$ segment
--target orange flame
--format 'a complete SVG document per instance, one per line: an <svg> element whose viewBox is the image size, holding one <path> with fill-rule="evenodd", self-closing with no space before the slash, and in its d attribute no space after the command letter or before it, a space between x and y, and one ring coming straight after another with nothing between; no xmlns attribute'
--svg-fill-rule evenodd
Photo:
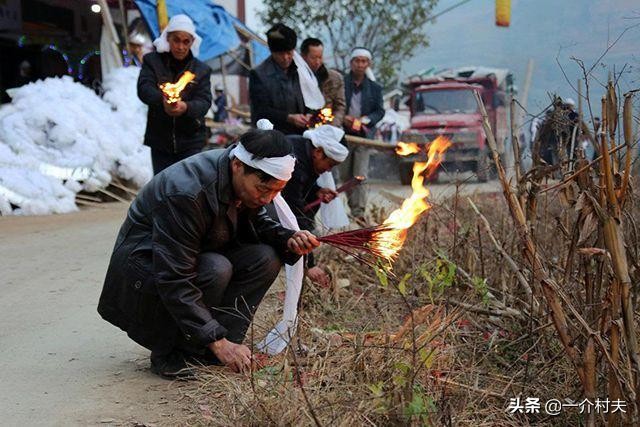
<svg viewBox="0 0 640 427"><path fill-rule="evenodd" d="M185 71L180 77L177 82L173 83L168 82L159 85L160 89L166 97L169 104L175 103L181 100L181 94L187 85L189 83L195 78L195 74L189 71Z"/></svg>
<svg viewBox="0 0 640 427"><path fill-rule="evenodd" d="M310 128L316 128L323 125L332 123L335 117L331 108L327 107L320 110L316 115L312 117L308 126Z"/></svg>
<svg viewBox="0 0 640 427"><path fill-rule="evenodd" d="M406 156L412 154L419 153L420 151L420 147L415 143L411 143L397 142L396 150L396 154L400 155L401 156Z"/></svg>
<svg viewBox="0 0 640 427"><path fill-rule="evenodd" d="M437 168L443 160L444 153L452 144L448 138L440 136L429 144L427 162L417 162L413 164L412 194L409 198L405 199L401 207L392 212L382 225L388 229L377 234L372 244L385 258L392 260L403 246L408 230L417 220L422 213L432 207L427 201L429 190L423 186L425 177L429 177Z"/></svg>

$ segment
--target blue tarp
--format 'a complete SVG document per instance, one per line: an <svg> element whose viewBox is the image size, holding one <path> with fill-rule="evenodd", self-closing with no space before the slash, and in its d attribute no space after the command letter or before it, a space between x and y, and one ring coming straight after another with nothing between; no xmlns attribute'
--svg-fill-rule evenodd
<svg viewBox="0 0 640 427"><path fill-rule="evenodd" d="M240 46L241 40L234 26L236 21L246 28L239 20L231 15L222 7L214 4L209 0L166 0L167 10L169 17L179 14L185 14L193 20L198 34L202 39L198 58L203 61L208 61ZM153 38L157 38L160 34L157 16L157 0L134 0L143 18L146 22Z"/></svg>

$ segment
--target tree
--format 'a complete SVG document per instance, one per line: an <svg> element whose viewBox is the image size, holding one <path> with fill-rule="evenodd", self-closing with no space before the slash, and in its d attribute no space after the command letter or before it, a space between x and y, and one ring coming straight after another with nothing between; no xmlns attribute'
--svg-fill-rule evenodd
<svg viewBox="0 0 640 427"><path fill-rule="evenodd" d="M437 4L437 0L386 0L264 0L265 10L261 15L262 20L269 26L273 23L281 22L293 28L301 39L308 37L316 37L324 41L326 54L333 59L333 65L342 70L348 70L349 56L352 48L358 46L366 47L373 52L373 68L379 81L387 87L395 81L401 63L412 57L417 48L428 47L428 39L423 28L430 19L432 9Z"/></svg>

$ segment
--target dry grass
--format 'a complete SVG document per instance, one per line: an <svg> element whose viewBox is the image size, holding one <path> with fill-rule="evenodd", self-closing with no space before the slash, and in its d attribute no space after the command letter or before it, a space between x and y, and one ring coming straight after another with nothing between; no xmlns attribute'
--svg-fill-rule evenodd
<svg viewBox="0 0 640 427"><path fill-rule="evenodd" d="M583 159L571 165L565 158L559 167L549 167L534 158L534 169L510 185L502 169L498 169L504 193L459 197L461 184L457 182L455 196L436 205L412 228L391 276L362 265L331 248L323 248L318 258L332 270L332 289L319 289L308 283L305 287L297 342L247 378L220 368L207 368L189 393L195 412L186 424L235 425L456 425L468 426L577 425L637 425L640 390L637 344L636 286L640 281L640 235L636 221L640 216L640 203L633 193L639 181L628 181L630 164L612 142L616 133L604 122L611 135L600 135L600 155L610 150L612 154L589 164ZM546 414L543 403L551 399L579 401L585 398L620 398L627 403L625 415L583 414L577 407L567 407L557 417ZM278 319L278 293L269 294L256 318L247 344L260 340ZM515 398L539 398L543 408L537 413L508 413L509 400ZM381 223L386 214L379 208L374 213L376 223ZM550 181L552 175L564 177L561 184Z"/></svg>
<svg viewBox="0 0 640 427"><path fill-rule="evenodd" d="M335 288L349 280L347 288L320 289L306 283L298 338L306 351L294 351L294 346L270 361L270 365L245 377L217 367L204 369L196 388L189 393L196 412L187 424L232 425L392 425L400 424L433 425L541 425L578 424L584 420L576 407L569 409L555 418L543 414L510 414L506 411L510 397L539 397L542 402L552 398L579 400L582 396L580 384L544 308L531 313L531 302L514 273L505 267L504 257L498 252L466 199L454 198L434 207L413 229L386 287L376 273L328 247L319 257L333 272ZM561 236L562 220L575 214L558 200L562 199L550 192L543 196L535 232L544 259L548 259L560 284L564 275L562 265L568 249ZM496 239L519 265L528 282L532 280L519 253L519 242L500 194L472 196L480 211L486 216ZM277 291L268 295L254 322L253 334L257 342L279 318ZM567 292L580 294L580 281L565 284ZM634 201L629 215L640 215L640 210Z"/></svg>

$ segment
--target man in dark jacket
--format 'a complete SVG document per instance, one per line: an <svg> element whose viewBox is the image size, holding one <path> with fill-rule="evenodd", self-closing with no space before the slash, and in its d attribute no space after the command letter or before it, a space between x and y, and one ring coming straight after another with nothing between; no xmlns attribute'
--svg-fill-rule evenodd
<svg viewBox="0 0 640 427"><path fill-rule="evenodd" d="M254 130L242 136L238 144L227 149L204 152L184 160L158 174L142 189L132 204L118 235L97 309L104 319L126 331L130 338L151 351L152 371L164 377L188 376L187 362L208 363L220 362L236 371L246 371L251 365L249 348L241 344L257 306L279 272L282 261L291 264L320 244L308 231L296 232L286 229L267 215L264 208L285 186L293 171L295 160L291 155L292 147L282 133L276 131Z"/></svg>
<svg viewBox="0 0 640 427"><path fill-rule="evenodd" d="M263 62L250 72L249 84L251 115L251 119L254 127L259 119L267 119L273 123L275 129L287 134L302 134L307 127L310 117L307 113L301 89L296 65L293 60L294 51L297 41L296 33L290 28L282 24L276 24L266 34L271 55Z"/></svg>
<svg viewBox="0 0 640 427"><path fill-rule="evenodd" d="M383 105L382 88L367 75L370 71L372 56L370 51L364 48L356 48L352 51L350 63L351 72L345 77L345 92L347 108L343 123L346 133L358 136L371 137L375 129L375 125L382 119L385 113ZM367 176L368 172L370 152L366 147L357 146L350 149L351 154L343 169L343 180L349 179L355 176ZM359 223L367 223L364 217L367 201L367 188L363 184L356 187L347 194L351 213Z"/></svg>
<svg viewBox="0 0 640 427"><path fill-rule="evenodd" d="M199 40L192 22L186 15L175 15L155 43L157 51L145 55L138 81L138 96L142 102L148 105L148 113L144 144L151 148L151 152L154 174L158 173L174 163L201 151L205 144L207 134L204 117L211 106L212 98L210 86L211 69L205 64L194 57ZM186 70L195 74L195 79L183 90L180 101L169 103L160 90L159 85L168 82L176 82Z"/></svg>
<svg viewBox="0 0 640 427"><path fill-rule="evenodd" d="M313 232L315 227L314 218L319 208L319 205L305 212L305 205L320 199L325 203L332 201L338 194L331 188L321 188L316 182L321 174L329 171L347 158L348 150L341 142L344 136L344 131L329 125L323 125L313 129L305 131L303 136L293 135L287 136L293 146L296 163L292 176L282 192L283 197L296 217L300 228ZM309 254L306 260L307 276L313 281L324 285L328 283L328 277L324 271L315 264L313 254Z"/></svg>

